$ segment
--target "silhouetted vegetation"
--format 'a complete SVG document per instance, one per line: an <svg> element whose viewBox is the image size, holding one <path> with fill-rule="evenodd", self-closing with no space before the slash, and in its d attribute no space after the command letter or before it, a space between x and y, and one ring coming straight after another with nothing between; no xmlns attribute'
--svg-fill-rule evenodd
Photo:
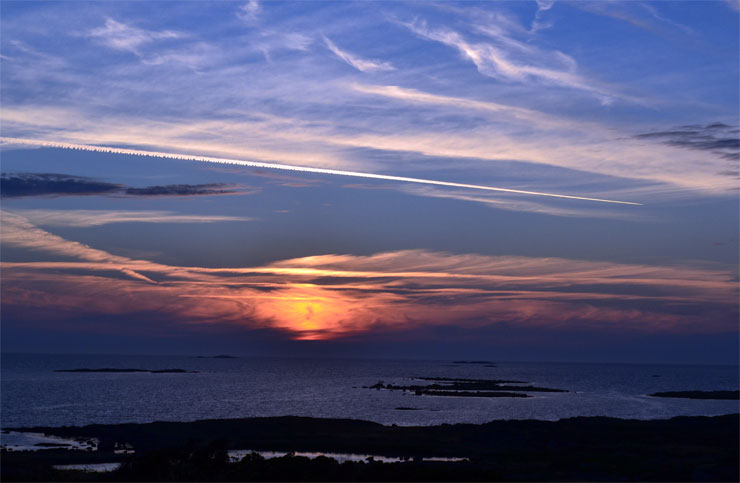
<svg viewBox="0 0 740 483"><path fill-rule="evenodd" d="M586 480L598 481L738 481L739 415L733 414L716 417L679 417L668 420L626 420L598 417L580 417L553 422L532 420L494 421L483 425L462 424L421 427L385 426L367 421L291 417L169 422L24 429L67 437L94 437L100 440L100 452L49 450L36 452L3 453L2 481L520 481ZM229 462L227 450L245 448L257 450L356 453L406 457L409 461L399 463L357 462L342 463L323 457L312 460L292 455L268 460L252 453L239 462ZM60 464L60 454L66 454L66 463L85 461L125 461L120 469L110 473L89 473L53 470L51 464ZM420 462L424 456L468 457L468 462ZM137 451L134 455L113 455L115 443L132 445ZM105 460L106 455L117 458Z"/></svg>
<svg viewBox="0 0 740 483"><path fill-rule="evenodd" d="M658 392L649 395L653 397L676 398L703 399L728 400L740 400L740 390L732 391L701 391L695 390L693 391L678 391Z"/></svg>

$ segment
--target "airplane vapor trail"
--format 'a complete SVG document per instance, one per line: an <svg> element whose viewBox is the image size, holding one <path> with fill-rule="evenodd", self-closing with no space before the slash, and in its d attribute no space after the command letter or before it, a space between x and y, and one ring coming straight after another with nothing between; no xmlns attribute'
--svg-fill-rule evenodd
<svg viewBox="0 0 740 483"><path fill-rule="evenodd" d="M0 137L0 143L28 145L34 146L119 154L156 157L181 160L235 165L262 168L324 174L422 184L521 194L607 203L630 205L641 205L641 203L541 192L469 184L380 174L301 166L213 157L187 154L150 151L103 146L66 143L22 138Z"/></svg>

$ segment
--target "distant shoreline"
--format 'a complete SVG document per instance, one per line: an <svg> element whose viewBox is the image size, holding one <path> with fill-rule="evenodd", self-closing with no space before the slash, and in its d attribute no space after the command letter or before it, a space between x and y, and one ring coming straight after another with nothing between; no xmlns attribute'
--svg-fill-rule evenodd
<svg viewBox="0 0 740 483"><path fill-rule="evenodd" d="M724 362L716 361L650 361L638 360L634 361L570 360L538 360L516 359L497 359L493 361L486 361L496 365L519 364L587 365L661 366L710 367L735 367L740 368L740 363L733 360ZM369 356L355 357L307 354L303 355L244 354L227 357L244 360L272 360L276 359L293 360L300 360L341 361L345 360L373 362L378 361L423 362L427 363L466 364L464 360L445 358L441 359L417 357L373 357ZM72 352L18 352L1 350L0 357L15 356L81 356L160 358L218 359L219 357L199 355L195 353L170 354L114 353L108 353L98 352L94 353Z"/></svg>
<svg viewBox="0 0 740 483"><path fill-rule="evenodd" d="M687 391L674 391L658 392L648 395L652 397L673 398L700 399L705 400L740 400L740 390L731 391L727 390L704 391L698 390L691 390Z"/></svg>
<svg viewBox="0 0 740 483"><path fill-rule="evenodd" d="M199 371L186 370L178 368L168 369L149 369L127 368L76 368L74 369L59 369L52 371L58 373L151 373L155 374L166 373L173 373L177 374L190 373L198 373Z"/></svg>

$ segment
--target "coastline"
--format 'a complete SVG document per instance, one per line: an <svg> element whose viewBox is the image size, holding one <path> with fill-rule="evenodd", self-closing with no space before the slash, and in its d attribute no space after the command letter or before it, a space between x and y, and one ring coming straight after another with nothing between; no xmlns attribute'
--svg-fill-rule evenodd
<svg viewBox="0 0 740 483"><path fill-rule="evenodd" d="M552 421L530 420L498 420L483 424L445 424L437 426L388 426L366 421L346 419L323 419L289 416L281 417L140 423L57 427L4 428L8 430L42 433L67 438L96 438L99 442L96 453L55 449L33 452L3 452L2 481L11 481L50 478L55 480L92 478L91 474L79 471L59 471L51 468L51 464L119 461L124 463L118 471L94 474L96 481L160 480L163 461L177 462L170 469L175 480L189 479L186 468L200 480L218 481L301 480L300 475L293 472L297 464L306 478L318 480L385 480L404 479L422 481L444 476L443 480L551 481L556 480L730 481L738 479L740 426L740 414L728 414L721 416L684 416L668 419L640 420L599 417L580 417ZM248 455L239 463L229 463L227 451L247 449L258 451L359 453L404 458L403 462L383 463L377 461L340 463L326 458L311 459L290 455L270 460L257 455ZM422 457L445 457L468 458L465 462L421 462ZM130 446L136 453L128 455L116 454L114 449L123 445Z"/></svg>

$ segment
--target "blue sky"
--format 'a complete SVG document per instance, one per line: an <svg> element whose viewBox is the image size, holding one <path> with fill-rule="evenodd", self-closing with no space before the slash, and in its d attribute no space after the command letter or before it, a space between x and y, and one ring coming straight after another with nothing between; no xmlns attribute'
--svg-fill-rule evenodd
<svg viewBox="0 0 740 483"><path fill-rule="evenodd" d="M121 352L192 352L207 333L213 349L305 354L307 347L361 348L369 354L432 356L446 340L449 355L480 354L555 358L726 362L737 360L739 17L737 2L539 2L3 2L1 6L3 229L3 351L76 351L94 345ZM626 204L476 189L459 184L636 203ZM362 173L458 183L454 186L365 177ZM253 166L258 162L328 170L320 174ZM337 176L337 170L360 173L355 177ZM580 352L565 341L582 341Z"/></svg>

